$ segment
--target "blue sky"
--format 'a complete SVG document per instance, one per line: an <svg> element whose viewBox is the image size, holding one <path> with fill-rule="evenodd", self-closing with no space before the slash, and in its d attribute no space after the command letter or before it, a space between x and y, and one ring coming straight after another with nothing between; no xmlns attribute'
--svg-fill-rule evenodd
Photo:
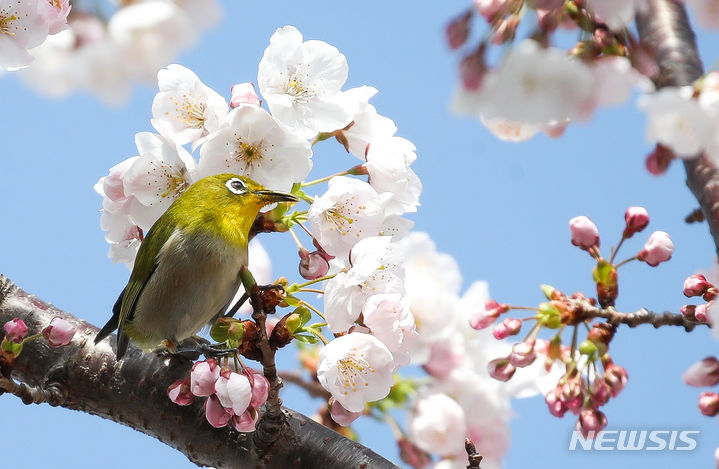
<svg viewBox="0 0 719 469"><path fill-rule="evenodd" d="M477 279L488 280L494 299L528 306L541 301L540 284L549 283L567 292L592 290L590 257L569 244L567 220L582 213L598 224L605 250L619 239L626 207L645 205L652 219L647 233L631 239L621 251L628 256L638 251L651 230L669 231L676 245L674 259L655 269L636 262L621 268L619 309L677 310L686 301L681 292L684 277L712 264L715 252L705 225L685 225L682 218L698 206L685 185L680 164L658 179L644 170L644 157L653 147L644 140L644 117L632 102L621 108L600 110L591 122L573 124L559 141L541 136L521 145L499 142L475 120L453 116L447 107L457 79L456 60L443 43L444 22L467 7L470 1L422 2L286 2L223 2L225 18L177 61L195 71L204 82L227 96L233 83L256 80L257 65L273 31L284 24L296 25L307 39L322 39L346 54L349 64L348 87L366 84L380 89L372 101L379 112L394 119L401 135L416 144L418 159L413 167L424 183L421 208L414 218L416 229L429 232L440 250L457 257L466 285ZM149 130L153 86L139 86L128 104L114 110L83 93L60 101L41 97L10 75L1 78L3 163L0 173L0 197L4 200L0 225L0 271L28 291L95 324L103 325L129 273L123 266L111 264L99 224L100 199L91 187L114 164L135 154L134 133ZM699 430L698 445L693 452L568 452L567 448L574 420L552 418L539 398L514 402L513 438L505 463L506 468L547 467L605 468L608 464L639 467L710 466L719 437L718 420L701 416L695 406L699 390L685 386L679 376L692 363L715 352L717 343L704 328L689 334L677 329L642 327L632 330L621 328L611 346L612 358L629 370L628 388L605 408L611 429ZM42 406L23 406L17 398L1 396L0 414L18 430L2 434L3 467L91 467L100 462L105 467L193 467L183 455L129 428L85 414ZM266 236L262 241L273 256L275 275L295 275L297 258L288 236ZM364 443L397 462L390 430L365 421L359 427ZM336 145L314 155L317 177L347 167L348 157ZM703 61L711 65L719 55L715 33L698 31ZM291 389L284 397L284 403L311 414L317 405ZM290 367L292 357L282 359Z"/></svg>

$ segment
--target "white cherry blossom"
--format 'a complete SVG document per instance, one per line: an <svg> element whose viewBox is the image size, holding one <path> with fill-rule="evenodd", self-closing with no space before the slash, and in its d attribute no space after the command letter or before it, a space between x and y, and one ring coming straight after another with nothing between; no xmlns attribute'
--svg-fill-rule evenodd
<svg viewBox="0 0 719 469"><path fill-rule="evenodd" d="M309 173L312 166L312 152L310 144L275 120L267 111L255 105L242 105L230 111L227 117L227 125L210 134L201 148L198 170L201 177L226 172L244 175L271 189L289 192L295 182L301 182Z"/></svg>
<svg viewBox="0 0 719 469"><path fill-rule="evenodd" d="M250 404L252 396L252 391L249 380L245 375L230 371L229 369L223 369L214 384L214 390L222 406L233 415L240 416L246 411Z"/></svg>
<svg viewBox="0 0 719 469"><path fill-rule="evenodd" d="M126 172L123 179L125 194L134 196L136 202L131 209L131 217L143 229L148 230L157 219L195 179L195 163L192 157L185 149L170 142L158 135L148 132L137 133L135 139L139 154L139 157Z"/></svg>
<svg viewBox="0 0 719 469"><path fill-rule="evenodd" d="M331 179L328 184L328 190L313 202L308 213L308 218L313 232L324 249L330 254L342 259L346 259L351 248L359 241L369 236L377 235L381 229L384 216L382 201L376 191L367 183L350 177L339 176Z"/></svg>
<svg viewBox="0 0 719 469"><path fill-rule="evenodd" d="M524 122L518 122L508 121L501 118L489 118L480 115L480 120L491 133L501 140L513 142L521 142L529 139L535 136L540 130L540 126L535 124L528 124Z"/></svg>
<svg viewBox="0 0 719 469"><path fill-rule="evenodd" d="M270 44L265 51L259 65L258 76L259 89L272 113L280 121L296 130L303 138L309 138L320 132L329 132L344 128L351 120L356 104L340 91L347 78L348 68L346 59L336 48L324 42L315 40L303 42L302 34L293 26L286 26L277 30L270 39Z"/></svg>
<svg viewBox="0 0 719 469"><path fill-rule="evenodd" d="M386 199L385 214L390 215L402 214L416 211L419 204L419 197L423 186L419 178L410 167L411 163L416 159L415 148L411 142L403 138L397 137L390 137L384 139L374 140L368 146L366 167L369 174L369 184L379 193L387 192L391 195Z"/></svg>
<svg viewBox="0 0 719 469"><path fill-rule="evenodd" d="M402 299L400 294L379 294L369 297L362 310L363 322L370 330L371 334L381 340L393 354L396 368L407 365L411 362L409 352L417 339L418 335L415 329L415 320L406 301Z"/></svg>
<svg viewBox="0 0 719 469"><path fill-rule="evenodd" d="M386 397L394 383L393 371L394 365L392 354L384 344L374 336L356 332L334 339L320 350L317 371L317 377L321 385L346 409L351 412L359 412L363 410L366 403Z"/></svg>
<svg viewBox="0 0 719 469"><path fill-rule="evenodd" d="M151 123L160 134L180 145L190 142L194 142L220 127L220 123L229 111L228 105L223 97L214 90L202 83L195 73L185 67L175 64L171 64L165 69L160 70L157 75L159 91L153 101Z"/></svg>
<svg viewBox="0 0 719 469"><path fill-rule="evenodd" d="M532 124L545 124L555 121L585 117L590 108L594 83L594 78L590 68L580 61L567 56L563 51L555 48L541 48L537 42L525 39L510 51L501 65L488 73L480 92L479 113L487 118Z"/></svg>
<svg viewBox="0 0 719 469"><path fill-rule="evenodd" d="M451 456L456 454L464 448L464 441L466 436L467 426L464 410L455 400L443 393L434 393L426 396L418 400L410 417L408 428L411 440L420 448L428 452L438 454L442 456Z"/></svg>
<svg viewBox="0 0 719 469"><path fill-rule="evenodd" d="M342 132L347 142L347 150L353 155L365 162L369 143L374 141L392 137L395 133L397 129L395 123L389 118L378 114L375 108L367 102L377 92L376 88L365 86L353 88L344 93L358 103L358 110L353 117L352 122L348 129Z"/></svg>
<svg viewBox="0 0 719 469"><path fill-rule="evenodd" d="M44 41L48 34L50 24L47 15L47 0L0 0L0 68L15 69L27 66L34 60L27 50L39 45Z"/></svg>
<svg viewBox="0 0 719 469"><path fill-rule="evenodd" d="M639 105L648 116L647 129L647 140L652 141L657 141L671 148L679 157L688 158L696 157L702 151L709 141L712 128L711 122L706 113L695 99L692 99L693 90L691 86L685 87L665 87L651 94L640 97Z"/></svg>

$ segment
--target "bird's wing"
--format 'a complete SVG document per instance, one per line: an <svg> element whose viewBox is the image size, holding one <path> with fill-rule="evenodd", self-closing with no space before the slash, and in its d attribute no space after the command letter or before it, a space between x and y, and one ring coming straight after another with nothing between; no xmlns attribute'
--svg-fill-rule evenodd
<svg viewBox="0 0 719 469"><path fill-rule="evenodd" d="M121 301L118 318L117 355L118 359L124 355L128 345L128 337L123 329L127 322L132 319L137 302L145 286L155 271L160 260L159 253L174 231L174 223L161 222L162 216L148 232L138 251L130 279L121 296Z"/></svg>

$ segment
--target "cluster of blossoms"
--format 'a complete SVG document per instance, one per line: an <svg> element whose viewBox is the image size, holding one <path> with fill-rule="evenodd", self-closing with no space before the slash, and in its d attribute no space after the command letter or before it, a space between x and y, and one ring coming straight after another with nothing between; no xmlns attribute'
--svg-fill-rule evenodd
<svg viewBox="0 0 719 469"><path fill-rule="evenodd" d="M28 50L38 46L44 42L49 35L56 35L67 28L67 19L71 9L69 0L0 0L0 69L15 70L28 66L34 59Z"/></svg>
<svg viewBox="0 0 719 469"><path fill-rule="evenodd" d="M46 327L39 333L28 337L29 329L23 320L16 318L5 323L3 327L4 336L0 344L0 360L12 366L16 358L22 351L24 344L29 341L43 337L51 347L58 347L65 346L70 344L77 329L70 322L60 317L54 317Z"/></svg>
<svg viewBox="0 0 719 469"><path fill-rule="evenodd" d="M80 89L96 95L110 105L125 102L135 81L153 82L158 69L172 62L178 54L196 42L200 32L214 25L221 15L217 0L134 0L118 2L97 2L93 5L74 4L65 29L43 41L34 41L29 45L34 62L20 73L21 78L40 93L56 96L65 96ZM51 5L63 6L62 12L67 16L68 0L54 0ZM13 6L34 3L13 1Z"/></svg>
<svg viewBox="0 0 719 469"><path fill-rule="evenodd" d="M323 342L316 377L347 412L362 412L366 403L386 397L399 367L409 363L409 350L416 338L414 317L408 307L404 285L404 270L396 243L413 225L402 216L417 209L422 185L410 166L416 158L413 143L395 135L397 129L392 120L379 114L368 101L377 91L365 86L343 91L348 72L347 60L336 48L322 41L305 41L297 29L288 25L275 31L259 65L257 83L261 100L251 82L233 85L229 103L216 91L206 86L190 69L172 64L158 73L159 91L153 100L151 123L157 133L143 131L135 136L138 154L116 165L94 187L103 198L102 224L113 261L132 265L143 235L169 206L194 182L209 175L228 173L242 174L273 190L292 192L308 204L310 208L289 213L284 205L261 214L280 231L290 230L299 248L299 272L308 282L285 286L285 303L298 309L283 318L282 329L307 343ZM308 182L314 145L334 137L357 161L345 172ZM326 280L324 314L293 295L319 291L306 287ZM205 406L212 425L226 421L213 398ZM292 229L299 226L309 234L316 249L309 252ZM187 399L187 388L197 397L190 382L170 389L174 399ZM326 192L313 197L304 191L328 180ZM323 317L323 324L306 326L311 308ZM325 325L336 338L328 341L320 332ZM216 384L213 392L227 410ZM251 249L250 264L258 264ZM234 409L233 424L241 413Z"/></svg>
<svg viewBox="0 0 719 469"><path fill-rule="evenodd" d="M617 269L628 262L636 260L655 266L670 259L673 252L673 244L669 236L663 231L654 232L636 255L616 264L614 259L623 242L647 227L650 218L645 208L631 206L625 213L625 225L620 240L608 261L601 257L599 232L595 224L586 216L574 217L569 223L572 244L589 253L596 262L592 275L597 291L597 299L585 297L582 293L568 295L546 284L541 288L548 300L533 308L512 306L491 300L486 302L483 309L468 319L474 329L486 329L511 310L534 311L536 315L523 319L507 317L494 327L493 336L500 340L518 335L524 323L530 321L534 323L523 339L512 345L510 352L489 362L489 374L498 381L510 381L518 368L524 368L540 362L547 372L554 369L561 370L559 378L544 396L551 415L562 417L569 411L578 416L576 427L586 438L592 438L607 425L607 417L598 409L621 392L627 382L627 373L624 368L615 364L608 352L610 343L617 327L610 322L592 322L601 308L613 307L618 294L618 282ZM563 343L562 333L567 326L574 330L570 346ZM551 340L537 339L541 329L554 331ZM587 326L589 333L580 343L578 335L581 326Z"/></svg>
<svg viewBox="0 0 719 469"><path fill-rule="evenodd" d="M460 64L461 85L455 96L453 107L458 114L477 115L485 126L500 139L511 141L524 141L541 131L552 137L559 137L572 120L587 120L598 107L617 105L625 102L636 88L646 91L654 89L650 81L656 70L648 61L648 55L626 29L633 19L635 10L643 5L644 1L608 2L600 0L554 0L526 2L522 0L475 0L474 8L450 22L446 30L447 42L452 49L464 48L464 57ZM491 45L506 45L514 41L521 20L528 17L526 9L536 9L536 24L531 39L520 40L495 67L486 62ZM582 40L567 52L549 45L556 31L580 29L588 39ZM468 45L473 17L478 15L491 29L477 45Z"/></svg>
<svg viewBox="0 0 719 469"><path fill-rule="evenodd" d="M264 376L247 367L243 367L240 373L233 371L227 364L221 367L214 358L209 359L195 363L190 372L184 379L176 381L168 389L168 395L172 401L179 405L189 405L193 403L196 397L206 397L204 408L206 419L212 426L218 428L226 426L230 421L236 430L242 432L250 432L255 430L255 425L260 416L258 410L267 400L269 389L269 383Z"/></svg>

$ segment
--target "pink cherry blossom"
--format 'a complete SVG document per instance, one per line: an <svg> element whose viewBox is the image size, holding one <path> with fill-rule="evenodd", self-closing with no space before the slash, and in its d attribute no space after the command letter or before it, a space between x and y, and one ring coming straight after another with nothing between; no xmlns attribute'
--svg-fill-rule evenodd
<svg viewBox="0 0 719 469"><path fill-rule="evenodd" d="M249 406L252 398L252 390L248 378L244 375L232 371L228 368L222 368L219 376L214 384L214 390L217 397L222 405L229 414L238 416L243 414Z"/></svg>
<svg viewBox="0 0 719 469"><path fill-rule="evenodd" d="M683 288L683 292L685 296L690 297L698 296L702 296L708 288L712 287L712 284L707 281L704 275L699 274L695 274L686 278L684 282Z"/></svg>
<svg viewBox="0 0 719 469"><path fill-rule="evenodd" d="M209 358L207 360L197 362L193 365L190 373L191 385L191 392L196 396L201 397L213 395L215 392L215 383L220 375L220 368L215 359Z"/></svg>
<svg viewBox="0 0 719 469"><path fill-rule="evenodd" d="M299 272L302 277L308 280L314 280L323 276L326 275L329 269L329 264L325 257L318 251L309 252L307 249L303 248L299 252L300 259L299 268Z"/></svg>
<svg viewBox="0 0 719 469"><path fill-rule="evenodd" d="M59 317L54 317L46 328L42 330L42 334L52 347L66 346L70 343L76 331L76 329L71 323L64 319Z"/></svg>
<svg viewBox="0 0 719 469"><path fill-rule="evenodd" d="M494 300L489 300L484 303L483 307L478 308L470 312L469 319L469 325L473 328L478 330L486 328L490 325L502 314L508 311L510 307L506 304L500 304Z"/></svg>
<svg viewBox="0 0 719 469"><path fill-rule="evenodd" d="M184 406L188 405L194 402L194 396L190 390L190 378L189 375L182 380L178 380L168 387L167 394L171 401L179 405Z"/></svg>
<svg viewBox="0 0 719 469"><path fill-rule="evenodd" d="M559 393L557 389L552 389L547 393L545 397L545 401L548 407L549 412L554 416L560 418L564 416L568 409L564 402L560 397Z"/></svg>
<svg viewBox="0 0 719 469"><path fill-rule="evenodd" d="M526 367L533 363L536 358L536 353L534 349L534 340L526 340L528 341L523 341L516 344L512 347L512 352L509 357L510 363L516 367Z"/></svg>
<svg viewBox="0 0 719 469"><path fill-rule="evenodd" d="M699 387L719 385L719 361L714 357L707 357L689 367L682 376L682 378L686 384Z"/></svg>
<svg viewBox="0 0 719 469"><path fill-rule="evenodd" d="M426 451L438 454L442 456L455 454L463 449L467 425L464 410L455 400L443 393L435 393L419 399L410 418L409 429L410 438L420 448Z"/></svg>
<svg viewBox="0 0 719 469"><path fill-rule="evenodd" d="M493 331L493 335L496 339L501 340L519 333L522 323L521 319L511 318L505 318Z"/></svg>
<svg viewBox="0 0 719 469"><path fill-rule="evenodd" d="M240 432L250 432L254 431L256 427L256 423L259 418L257 411L252 408L248 408L247 410L240 415L232 416L232 424L235 429Z"/></svg>
<svg viewBox="0 0 719 469"><path fill-rule="evenodd" d="M649 265L654 267L655 266L662 262L668 261L672 256L674 248L674 245L669 235L663 231L655 231L648 239L643 249L637 256L638 259L645 262Z"/></svg>
<svg viewBox="0 0 719 469"><path fill-rule="evenodd" d="M68 28L67 19L71 9L70 0L41 0L41 2L46 2L47 6L47 18L49 25L49 29L48 33L52 35Z"/></svg>
<svg viewBox="0 0 719 469"><path fill-rule="evenodd" d="M584 438L593 438L597 433L605 428L608 422L604 413L595 409L587 409L581 413L576 425L576 429L581 432Z"/></svg>
<svg viewBox="0 0 719 469"><path fill-rule="evenodd" d="M719 394L712 392L702 392L698 399L698 407L700 411L703 415L712 417L719 413Z"/></svg>
<svg viewBox="0 0 719 469"><path fill-rule="evenodd" d="M18 318L14 318L4 324L3 328L5 332L5 339L16 343L20 343L24 339L28 332L28 328L24 322Z"/></svg>
<svg viewBox="0 0 719 469"><path fill-rule="evenodd" d="M599 246L599 235L597 226L587 216L578 216L571 219L569 223L572 244L586 250L594 246Z"/></svg>
<svg viewBox="0 0 719 469"><path fill-rule="evenodd" d="M499 358L493 360L489 362L488 367L488 371L491 377L500 381L508 381L514 374L516 370L515 366L512 364L508 358Z"/></svg>
<svg viewBox="0 0 719 469"><path fill-rule="evenodd" d="M627 371L622 367L614 364L610 364L605 368L604 377L605 382L610 386L612 397L615 397L623 390L627 383L628 379Z"/></svg>
<svg viewBox="0 0 719 469"><path fill-rule="evenodd" d="M213 427L218 428L224 427L229 422L231 415L227 412L220 402L218 397L215 395L210 395L207 399L204 407L206 419Z"/></svg>

